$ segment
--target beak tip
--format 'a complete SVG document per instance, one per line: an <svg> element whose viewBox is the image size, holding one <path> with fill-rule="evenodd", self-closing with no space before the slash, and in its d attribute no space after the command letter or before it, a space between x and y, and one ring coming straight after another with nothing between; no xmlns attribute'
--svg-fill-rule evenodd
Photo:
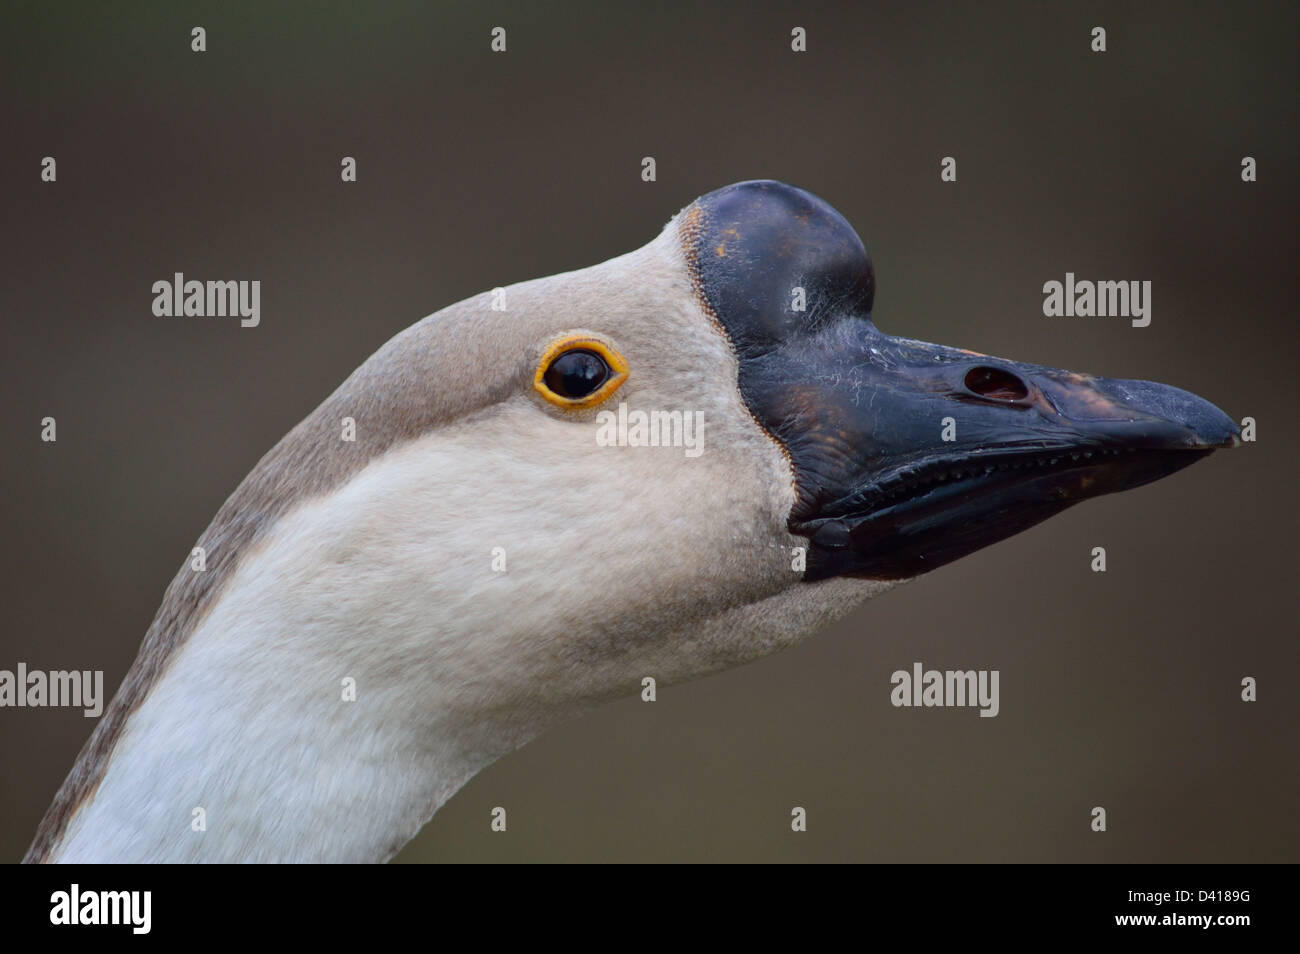
<svg viewBox="0 0 1300 954"><path fill-rule="evenodd" d="M1193 434L1192 445L1198 449L1228 449L1240 446L1242 442L1239 426L1214 405L1204 402L1206 413L1198 419L1188 423Z"/></svg>
<svg viewBox="0 0 1300 954"><path fill-rule="evenodd" d="M1181 439L1171 437L1178 444L1197 450L1212 450L1236 447L1242 443L1238 424L1216 405L1198 395L1172 386L1145 381L1113 381L1113 391L1122 404L1154 419L1165 422L1165 426L1183 434Z"/></svg>

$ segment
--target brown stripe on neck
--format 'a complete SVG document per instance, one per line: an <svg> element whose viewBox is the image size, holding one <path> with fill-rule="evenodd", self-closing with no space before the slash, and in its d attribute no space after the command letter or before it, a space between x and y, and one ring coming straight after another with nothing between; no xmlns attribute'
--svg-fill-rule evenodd
<svg viewBox="0 0 1300 954"><path fill-rule="evenodd" d="M78 810L94 796L128 720L152 690L180 648L215 603L245 555L255 548L282 516L302 502L334 490L395 445L417 437L469 411L503 399L519 375L497 374L486 380L457 380L456 369L448 370L438 358L455 356L458 341L480 329L488 306L478 299L470 299L417 323L388 342L327 399L265 455L222 506L197 543L206 552L207 570L194 572L187 562L172 580L136 658L41 821L24 863L48 862ZM341 439L343 417L356 419L356 441L346 442Z"/></svg>

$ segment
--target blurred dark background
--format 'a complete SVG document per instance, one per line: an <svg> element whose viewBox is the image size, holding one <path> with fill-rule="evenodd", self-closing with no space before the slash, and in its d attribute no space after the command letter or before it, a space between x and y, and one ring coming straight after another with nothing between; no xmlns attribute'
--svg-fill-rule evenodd
<svg viewBox="0 0 1300 954"><path fill-rule="evenodd" d="M103 669L109 694L128 668L165 587L215 510L259 457L389 336L433 310L493 286L585 266L642 245L693 197L739 179L777 177L821 194L855 224L877 263L877 321L884 330L1039 363L1182 385L1259 424L1259 442L1137 491L1085 504L1044 525L892 592L792 652L661 693L654 706L628 699L547 735L474 778L399 857L404 860L1300 861L1296 607L1297 5L1293 4L889 4L636 7L522 2L491 4L8 4L3 15L3 447L2 667ZM0 859L18 860L93 723L72 709L0 710ZM932 668L999 668L1002 714L891 708L889 674L918 660ZM262 324L154 318L150 285L173 274L262 280ZM1041 285L1065 275L1153 281L1153 321L1043 318ZM508 806L509 833L489 832L489 810ZM790 832L790 806L808 808L809 831ZM1110 572L1089 572L1089 551L1106 546ZM1091 806L1107 807L1109 832L1089 831ZM339 182L342 156L357 157L359 182ZM58 418L58 444L38 440L43 416ZM958 183L939 182L941 157L958 159ZM1259 702L1238 700L1245 675L1259 678ZM808 29L808 53L790 52L791 27ZM489 52L489 30L507 28L508 52ZM1107 28L1108 52L1090 52L1090 28ZM1258 182L1240 181L1242 156L1258 159ZM45 155L57 158L58 183L38 179ZM640 181L641 157L657 158L658 181ZM207 53L189 50L194 25L207 28Z"/></svg>

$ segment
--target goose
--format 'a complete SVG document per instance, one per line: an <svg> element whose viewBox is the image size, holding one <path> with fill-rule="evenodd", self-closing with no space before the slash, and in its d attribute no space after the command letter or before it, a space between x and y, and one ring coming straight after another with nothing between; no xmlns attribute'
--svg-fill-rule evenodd
<svg viewBox="0 0 1300 954"><path fill-rule="evenodd" d="M766 180L737 183L692 201L648 245L599 265L493 290L432 314L390 339L258 462L199 537L207 567L187 561L170 584L134 662L43 818L26 862L379 862L391 858L474 773L555 725L613 698L729 668L788 647L889 588L1015 534L1084 499L1139 486L1240 442L1237 426L1211 402L1168 385L1063 371L888 335L873 324L874 269L859 235L828 203L792 185ZM702 421L697 454L670 440L596 440L616 411Z"/></svg>

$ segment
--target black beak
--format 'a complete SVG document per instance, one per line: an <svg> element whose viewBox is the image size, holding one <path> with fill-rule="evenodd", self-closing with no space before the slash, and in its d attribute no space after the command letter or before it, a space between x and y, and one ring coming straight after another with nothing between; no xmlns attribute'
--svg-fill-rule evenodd
<svg viewBox="0 0 1300 954"><path fill-rule="evenodd" d="M796 350L782 348L779 357L803 369L803 382L766 408L776 433L783 435L799 473L799 500L789 522L792 530L811 539L806 579L845 575L887 579L916 576L1025 529L1082 500L1139 486L1167 475L1239 440L1238 428L1219 408L1186 391L1153 382L1108 379L994 358L884 335L868 321L840 322L833 335L804 338Z"/></svg>
<svg viewBox="0 0 1300 954"><path fill-rule="evenodd" d="M842 217L818 197L779 182L756 181L734 185L700 198L682 214L678 224L698 296L726 333L738 359L740 391L754 417L787 451L795 472L798 499L789 517L789 529L810 539L806 580L842 575L895 579L921 574L1027 528L1081 500L1146 484L1240 441L1238 428L1220 409L1193 394L1159 383L1098 378L885 335L871 321L876 278L862 241Z"/></svg>

